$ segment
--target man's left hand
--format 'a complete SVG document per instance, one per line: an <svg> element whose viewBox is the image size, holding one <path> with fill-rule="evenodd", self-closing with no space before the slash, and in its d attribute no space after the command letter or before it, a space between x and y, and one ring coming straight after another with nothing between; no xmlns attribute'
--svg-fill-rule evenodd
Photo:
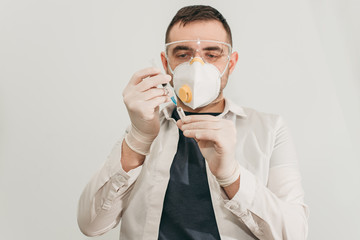
<svg viewBox="0 0 360 240"><path fill-rule="evenodd" d="M222 179L226 181L225 185L229 185L229 180L235 178L234 174L239 173L239 163L235 160L236 137L236 129L234 124L232 121L223 119L209 115L190 115L192 116L187 116L182 120L177 121L177 126L182 130L185 137L194 138L197 142L201 152L207 162L212 173L218 180L221 186ZM238 179L239 175L238 174L234 180Z"/></svg>

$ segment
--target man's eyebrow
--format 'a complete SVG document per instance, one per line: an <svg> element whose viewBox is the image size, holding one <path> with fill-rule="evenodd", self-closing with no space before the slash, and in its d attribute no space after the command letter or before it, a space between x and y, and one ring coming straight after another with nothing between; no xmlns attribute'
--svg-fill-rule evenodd
<svg viewBox="0 0 360 240"><path fill-rule="evenodd" d="M184 45L179 45L175 47L172 51L173 54L177 52L177 51L184 50L191 50L193 49L189 47Z"/></svg>
<svg viewBox="0 0 360 240"><path fill-rule="evenodd" d="M203 48L203 50L210 51L216 51L214 50L218 51L221 51L222 53L223 49L218 46L210 46L208 47Z"/></svg>

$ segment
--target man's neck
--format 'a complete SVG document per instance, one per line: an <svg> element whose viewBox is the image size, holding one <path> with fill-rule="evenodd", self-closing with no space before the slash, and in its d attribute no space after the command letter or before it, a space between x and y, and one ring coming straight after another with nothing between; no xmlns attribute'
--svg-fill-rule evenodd
<svg viewBox="0 0 360 240"><path fill-rule="evenodd" d="M225 100L223 97L222 92L214 101L207 105L206 106L195 109L193 109L187 106L180 101L182 100L177 99L177 104L180 108L181 106L185 112L202 113L220 113L224 111L225 105Z"/></svg>

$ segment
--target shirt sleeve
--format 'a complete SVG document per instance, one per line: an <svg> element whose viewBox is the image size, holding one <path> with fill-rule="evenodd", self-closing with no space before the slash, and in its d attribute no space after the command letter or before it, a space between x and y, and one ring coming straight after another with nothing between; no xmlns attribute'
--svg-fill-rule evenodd
<svg viewBox="0 0 360 240"><path fill-rule="evenodd" d="M225 200L225 207L238 217L252 232L258 239L289 239L294 240L307 238L308 228L307 220L309 215L308 208L304 203L304 192L301 183L301 177L296 158L293 145L288 130L280 117L277 122L274 147L271 155L268 182L266 187L258 180L256 176L246 169L241 166L240 183L240 188L234 197L230 200Z"/></svg>
<svg viewBox="0 0 360 240"><path fill-rule="evenodd" d="M78 208L78 224L81 231L88 236L97 236L102 234L117 226L120 220L124 206L128 197L129 193L133 187L134 183L139 175L141 170L142 166L133 169L126 173L121 166L121 150L123 139L122 139L115 144L115 145L103 166L93 177L87 185L80 196Z"/></svg>

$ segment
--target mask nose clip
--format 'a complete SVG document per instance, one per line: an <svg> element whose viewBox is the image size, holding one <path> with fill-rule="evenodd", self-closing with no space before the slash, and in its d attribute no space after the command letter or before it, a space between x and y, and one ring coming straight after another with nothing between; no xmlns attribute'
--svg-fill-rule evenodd
<svg viewBox="0 0 360 240"><path fill-rule="evenodd" d="M202 58L200 57L195 57L191 59L190 64L191 66L194 62L198 62L202 64L203 66L205 64Z"/></svg>

